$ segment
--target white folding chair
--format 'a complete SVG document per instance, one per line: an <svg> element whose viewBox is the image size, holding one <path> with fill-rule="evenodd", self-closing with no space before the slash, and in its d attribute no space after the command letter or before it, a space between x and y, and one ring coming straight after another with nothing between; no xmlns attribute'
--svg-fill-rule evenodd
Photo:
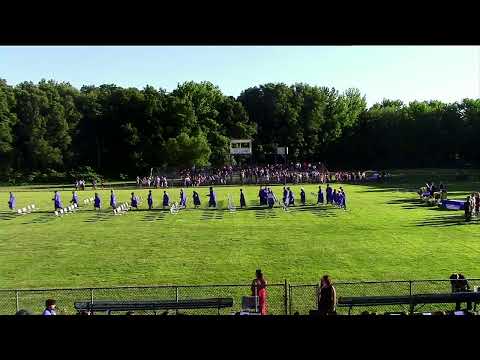
<svg viewBox="0 0 480 360"><path fill-rule="evenodd" d="M24 215L27 211L27 209L25 207L22 209L22 213L24 213Z"/></svg>
<svg viewBox="0 0 480 360"><path fill-rule="evenodd" d="M33 204L31 205L32 209L35 209L35 204Z"/></svg>
<svg viewBox="0 0 480 360"><path fill-rule="evenodd" d="M18 214L22 214L22 209L18 209L17 212Z"/></svg>
<svg viewBox="0 0 480 360"><path fill-rule="evenodd" d="M60 209L59 212L62 216L64 214L64 210L62 209Z"/></svg>
<svg viewBox="0 0 480 360"><path fill-rule="evenodd" d="M54 211L55 216L56 216L60 215L58 213L58 211Z"/></svg>

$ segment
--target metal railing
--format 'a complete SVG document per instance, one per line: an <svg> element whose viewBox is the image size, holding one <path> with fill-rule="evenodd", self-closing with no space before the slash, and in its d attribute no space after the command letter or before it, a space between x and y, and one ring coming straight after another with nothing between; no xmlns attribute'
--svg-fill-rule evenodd
<svg viewBox="0 0 480 360"><path fill-rule="evenodd" d="M220 310L220 315L229 315L242 310L242 297L251 295L251 284L226 284L224 285L177 285L143 286L72 288L44 289L12 289L0 290L0 315L12 315L22 308L39 315L43 311L46 299L53 299L57 301L58 313L68 315L77 313L74 307L74 302L91 301L169 300L198 299L225 297L233 297L233 307ZM452 289L451 280L404 280L400 281L335 282L337 297L372 296L385 296L450 293ZM267 289L268 315L308 315L311 310L317 309L317 284L290 284L286 281L282 284L268 284ZM398 305L383 305L381 306L364 306L352 308L351 314L359 314L365 311L381 314L388 312L408 312L408 306ZM421 307L422 312L446 311L455 310L455 304L428 304ZM193 310L179 310L175 313L193 315L217 315L219 309L197 309ZM467 279L471 290L480 287L480 279ZM344 307L337 307L337 314L348 314L349 309ZM154 314L146 311L137 314Z"/></svg>
<svg viewBox="0 0 480 360"><path fill-rule="evenodd" d="M219 310L221 315L228 315L242 310L242 296L251 296L251 285L226 284L228 285L192 285L140 286L93 288L29 289L18 289L0 290L0 315L9 315L14 314L22 308L38 315L43 312L46 299L55 299L57 303L57 314L64 315L72 315L77 313L73 303L84 301L121 301L144 300L168 300L199 299L229 297L233 298L233 307ZM269 284L267 288L268 298L268 313L274 315L287 315L286 283L283 284ZM218 315L218 309L209 309L179 310L175 313L190 315ZM143 315L154 314L154 311L136 312Z"/></svg>
<svg viewBox="0 0 480 360"><path fill-rule="evenodd" d="M347 282L336 282L334 286L336 290L337 298L342 297L383 296L395 296L425 294L434 294L451 293L452 289L451 280L411 280L389 281ZM310 310L317 309L317 298L318 284L305 284L303 285L289 285L288 293L289 305L289 314L293 314L297 313L301 315L309 314ZM353 307L350 314L358 314L365 312L381 314L389 312L403 312L408 313L408 306L400 305L383 305L381 306L369 306ZM420 307L422 312L449 311L455 309L455 304L427 304ZM467 279L471 291L480 286L480 279ZM337 306L337 314L346 315L350 310L346 307L341 307Z"/></svg>

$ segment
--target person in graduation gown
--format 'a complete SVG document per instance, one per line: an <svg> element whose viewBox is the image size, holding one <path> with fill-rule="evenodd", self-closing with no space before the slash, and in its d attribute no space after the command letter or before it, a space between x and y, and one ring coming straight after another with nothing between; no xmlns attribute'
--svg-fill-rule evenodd
<svg viewBox="0 0 480 360"><path fill-rule="evenodd" d="M319 186L317 201L317 204L323 204L324 202L324 195L322 191L321 186Z"/></svg>
<svg viewBox="0 0 480 360"><path fill-rule="evenodd" d="M131 196L131 207L137 209L138 207L138 200L134 193L132 191Z"/></svg>
<svg viewBox="0 0 480 360"><path fill-rule="evenodd" d="M283 187L283 202L284 204L288 204L287 201L288 192L286 188L287 187Z"/></svg>
<svg viewBox="0 0 480 360"><path fill-rule="evenodd" d="M195 208L198 208L201 204L200 198L199 194L195 191L193 191L193 196L192 194L193 200L193 201Z"/></svg>
<svg viewBox="0 0 480 360"><path fill-rule="evenodd" d="M116 201L116 195L115 195L113 190L111 190L110 201L110 207L111 205L112 209L116 209L117 206Z"/></svg>
<svg viewBox="0 0 480 360"><path fill-rule="evenodd" d="M287 187L288 193L287 198L288 202L288 206L294 206L295 204L295 200L293 192L289 187Z"/></svg>
<svg viewBox="0 0 480 360"><path fill-rule="evenodd" d="M342 208L343 204L343 197L341 191L338 191L337 194L337 206L341 208Z"/></svg>
<svg viewBox="0 0 480 360"><path fill-rule="evenodd" d="M333 189L332 198L332 203L333 205L337 205L338 197L337 190L335 189Z"/></svg>
<svg viewBox="0 0 480 360"><path fill-rule="evenodd" d="M341 207L343 207L345 211L346 209L346 195L342 187L340 187L341 201Z"/></svg>
<svg viewBox="0 0 480 360"><path fill-rule="evenodd" d="M149 193L147 199L148 206L149 210L152 210L153 206L153 201L152 190L149 190Z"/></svg>
<svg viewBox="0 0 480 360"><path fill-rule="evenodd" d="M78 208L78 203L79 201L78 196L76 191L72 191L72 200L69 202L73 204L71 205L73 205L77 204L76 205Z"/></svg>
<svg viewBox="0 0 480 360"><path fill-rule="evenodd" d="M240 206L241 208L246 207L246 203L244 194L242 189L240 189Z"/></svg>
<svg viewBox="0 0 480 360"><path fill-rule="evenodd" d="M209 203L208 207L216 207L216 195L214 191L213 192L213 187L208 188L210 189L209 195L206 196L209 196Z"/></svg>
<svg viewBox="0 0 480 360"><path fill-rule="evenodd" d="M270 189L268 189L267 198L267 203L269 208L273 208L275 201L275 197L272 190Z"/></svg>
<svg viewBox="0 0 480 360"><path fill-rule="evenodd" d="M263 205L267 205L267 192L266 188L262 187L261 186L259 193L260 203L261 207Z"/></svg>
<svg viewBox="0 0 480 360"><path fill-rule="evenodd" d="M180 206L185 208L186 207L187 199L185 192L184 192L182 188L180 191Z"/></svg>
<svg viewBox="0 0 480 360"><path fill-rule="evenodd" d="M306 203L306 195L304 189L305 188L301 188L301 194L300 192L301 201L302 205L305 205Z"/></svg>
<svg viewBox="0 0 480 360"><path fill-rule="evenodd" d="M99 193L95 193L94 202L94 207L96 210L100 210L101 206L101 200L98 194Z"/></svg>
<svg viewBox="0 0 480 360"><path fill-rule="evenodd" d="M55 191L53 200L54 202L55 211L59 209L63 209L62 202L61 203L60 193L59 195L58 191Z"/></svg>
<svg viewBox="0 0 480 360"><path fill-rule="evenodd" d="M326 191L326 200L327 204L332 204L332 189L329 184L327 184Z"/></svg>
<svg viewBox="0 0 480 360"><path fill-rule="evenodd" d="M12 210L15 209L16 203L16 199L13 193L11 191L9 194L8 208Z"/></svg>
<svg viewBox="0 0 480 360"><path fill-rule="evenodd" d="M170 201L169 200L169 196L165 190L164 192L162 205L164 208L169 206Z"/></svg>

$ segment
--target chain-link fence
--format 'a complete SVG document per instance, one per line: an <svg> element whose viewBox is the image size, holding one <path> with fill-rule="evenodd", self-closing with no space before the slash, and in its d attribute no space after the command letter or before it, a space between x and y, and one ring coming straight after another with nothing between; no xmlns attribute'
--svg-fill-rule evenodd
<svg viewBox="0 0 480 360"><path fill-rule="evenodd" d="M133 287L97 288L61 289L33 289L11 290L0 290L0 315L10 315L21 309L27 310L35 314L43 313L46 299L55 299L57 304L57 314L72 315L78 313L74 306L74 302L117 301L145 301L166 300L170 301L217 298L233 298L233 306L228 308L196 309L169 311L168 314L202 315L226 315L233 314L242 310L242 297L251 295L251 285L192 285L190 286L155 286ZM268 314L275 315L283 315L287 314L286 282L285 284L268 284L267 291ZM161 310L156 312L152 311L134 311L140 315L161 314L166 312ZM112 314L126 314L118 312L112 312Z"/></svg>
<svg viewBox="0 0 480 360"><path fill-rule="evenodd" d="M411 281L393 281L371 282L338 282L334 284L336 291L337 299L341 297L396 296L403 296L433 294L447 294L452 292L452 284L450 280L413 280ZM305 315L318 308L317 296L318 288L318 284L308 285L289 285L288 293L289 307L289 314L296 314ZM397 304L395 305L383 305L353 306L350 311L349 307L337 306L337 314L345 315L349 313L349 309L351 314L360 314L364 312L380 314L391 313L409 313L409 304L401 305ZM455 310L456 304L450 304L428 304L416 306L415 311L420 312L451 311ZM468 279L468 283L471 291L476 291L480 286L480 279Z"/></svg>
<svg viewBox="0 0 480 360"><path fill-rule="evenodd" d="M46 299L55 299L57 303L57 314L72 315L78 313L74 307L74 302L105 301L141 301L164 300L172 301L217 298L233 298L233 304L231 308L216 309L170 310L169 314L202 315L230 315L242 310L242 297L251 295L250 285L223 285L154 286L130 287L59 289L34 289L0 290L0 315L11 315L21 309L25 309L38 315L43 311ZM452 284L450 280L416 280L414 281L350 282L338 282L334 284L338 298L342 297L383 296L404 296L426 294L447 294L452 292ZM294 285L289 285L286 280L284 284L268 284L267 289L267 306L269 315L281 315L294 314L307 315L312 310L317 309L318 284ZM384 305L354 306L351 310L351 314L359 314L365 311L378 314L391 313L409 313L409 304L403 305ZM416 311L426 312L445 311L453 311L457 304L427 304L417 306ZM480 286L480 279L467 279L471 291L476 291ZM349 314L349 307L337 306L337 314ZM135 311L135 314L162 314L166 311ZM118 311L116 314L125 314Z"/></svg>

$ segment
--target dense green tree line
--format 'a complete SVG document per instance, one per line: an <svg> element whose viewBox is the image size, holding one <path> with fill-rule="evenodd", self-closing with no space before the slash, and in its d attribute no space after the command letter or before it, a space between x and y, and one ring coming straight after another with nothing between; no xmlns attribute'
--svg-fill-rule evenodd
<svg viewBox="0 0 480 360"><path fill-rule="evenodd" d="M225 96L218 87L208 82L188 82L181 84L170 93L148 86L143 89L123 88L113 85L87 86L77 89L69 84L43 80L37 84L25 82L12 87L0 79L0 173L4 177L16 172L27 174L34 172L64 172L84 166L88 166L100 173L116 176L120 173L134 174L145 173L151 167L217 166L230 163L229 138L252 138L254 142L254 158L256 162L273 161L276 146L289 146L289 160L325 161L330 168L405 167L457 166L459 162L475 162L480 156L477 138L480 134L480 100L465 99L462 103L446 104L438 101L403 103L399 101L386 100L367 109L365 98L357 89L350 89L342 93L332 88L311 86L306 84L287 85L270 83L244 90L238 98Z"/></svg>

